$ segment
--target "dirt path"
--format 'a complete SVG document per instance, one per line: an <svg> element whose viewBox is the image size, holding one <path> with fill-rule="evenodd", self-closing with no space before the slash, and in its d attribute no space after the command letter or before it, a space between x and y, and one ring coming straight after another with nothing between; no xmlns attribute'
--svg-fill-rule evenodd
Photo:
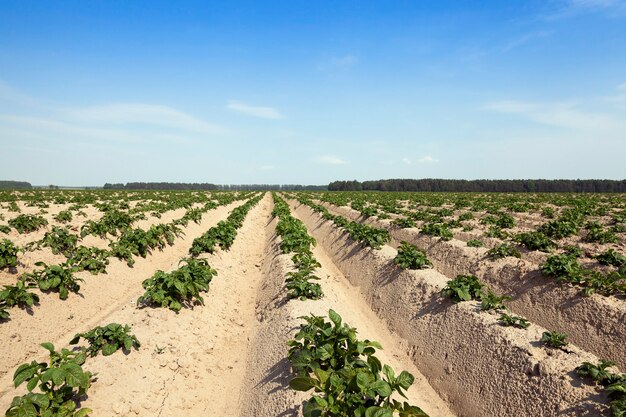
<svg viewBox="0 0 626 417"><path fill-rule="evenodd" d="M133 268L129 268L126 263L112 258L105 274L94 276L86 272L76 274L84 279L79 295L71 293L67 301L60 300L57 293L41 294L40 305L34 307L31 315L27 311L15 308L11 310L11 320L0 325L0 377L0 396L11 390L11 379L13 371L20 363L40 357L42 352L39 344L47 341L66 344L77 331L87 329L101 321L105 317L121 307L135 301L141 290L141 282L149 277L158 269L167 270L176 265L181 257L186 255L193 240L221 220L226 218L230 210L243 203L239 201L227 206L221 206L206 213L199 224L191 223L184 230L185 234L176 240L173 246L169 246L162 251L156 251L146 258L136 257L136 262Z"/></svg>

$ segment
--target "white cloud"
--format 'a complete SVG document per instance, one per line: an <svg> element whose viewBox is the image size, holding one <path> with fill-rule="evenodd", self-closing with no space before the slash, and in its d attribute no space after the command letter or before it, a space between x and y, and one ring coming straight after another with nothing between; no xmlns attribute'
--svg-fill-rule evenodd
<svg viewBox="0 0 626 417"><path fill-rule="evenodd" d="M537 103L509 100L488 103L484 108L498 113L513 114L518 115L536 123L552 126L573 129L609 129L619 125L610 115L601 113L580 110L576 102L553 102Z"/></svg>
<svg viewBox="0 0 626 417"><path fill-rule="evenodd" d="M345 160L337 156L333 155L323 155L316 158L316 162L324 164L333 165L342 165L347 163Z"/></svg>
<svg viewBox="0 0 626 417"><path fill-rule="evenodd" d="M538 32L533 32L525 34L514 39L508 42L502 49L505 52L507 52L518 47L522 46L527 43L534 40L544 38L552 35L555 31L536 31Z"/></svg>
<svg viewBox="0 0 626 417"><path fill-rule="evenodd" d="M626 12L626 0L561 0L556 2L552 12L542 17L548 20L555 20L574 17L582 14L595 13L602 13L609 16L619 15Z"/></svg>
<svg viewBox="0 0 626 417"><path fill-rule="evenodd" d="M411 160L408 158L402 158L403 159L401 161L405 164L409 165L411 164Z"/></svg>
<svg viewBox="0 0 626 417"><path fill-rule="evenodd" d="M419 163L435 163L439 162L439 159L436 159L429 155L423 157L418 160Z"/></svg>
<svg viewBox="0 0 626 417"><path fill-rule="evenodd" d="M230 110L241 113L249 115L256 117L270 119L282 119L286 117L276 109L271 107L255 106L248 105L238 101L232 100L228 102L226 107Z"/></svg>
<svg viewBox="0 0 626 417"><path fill-rule="evenodd" d="M276 169L274 165L262 165L260 168L260 170L264 171L268 171Z"/></svg>
<svg viewBox="0 0 626 417"><path fill-rule="evenodd" d="M61 109L61 113L74 120L87 123L118 124L144 124L175 128L183 130L209 134L218 133L227 133L228 129L209 123L169 106L137 103L116 103L111 104L79 108L73 108Z"/></svg>

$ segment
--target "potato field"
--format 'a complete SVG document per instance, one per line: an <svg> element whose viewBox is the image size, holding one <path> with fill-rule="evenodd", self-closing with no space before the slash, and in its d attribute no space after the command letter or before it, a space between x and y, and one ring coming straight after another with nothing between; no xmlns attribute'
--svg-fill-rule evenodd
<svg viewBox="0 0 626 417"><path fill-rule="evenodd" d="M100 416L416 417L469 416L626 416L626 337L626 196L619 194L528 194L323 192L79 191L0 191L0 407L7 417Z"/></svg>

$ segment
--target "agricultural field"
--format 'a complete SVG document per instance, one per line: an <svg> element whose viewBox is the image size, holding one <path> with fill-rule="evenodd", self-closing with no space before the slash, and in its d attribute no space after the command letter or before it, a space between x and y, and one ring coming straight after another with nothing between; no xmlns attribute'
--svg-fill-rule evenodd
<svg viewBox="0 0 626 417"><path fill-rule="evenodd" d="M353 416L357 417L532 416L626 416L626 303L626 196L619 194L500 194L454 193L120 191L2 191L0 197L0 407L9 416Z"/></svg>

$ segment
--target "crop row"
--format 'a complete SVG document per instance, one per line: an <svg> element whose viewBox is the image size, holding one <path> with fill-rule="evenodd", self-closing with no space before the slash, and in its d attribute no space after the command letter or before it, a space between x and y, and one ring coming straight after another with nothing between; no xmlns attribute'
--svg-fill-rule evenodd
<svg viewBox="0 0 626 417"><path fill-rule="evenodd" d="M505 296L498 296L484 286L476 276L470 275L459 275L455 279L449 280L447 286L442 290L442 294L451 298L456 302L478 300L482 310L495 310L501 312L499 322L504 326L512 326L520 328L527 328L530 323L525 318L513 315L503 304L509 298ZM595 378L599 383L609 386L607 392L611 401L610 405L613 416L622 416L626 411L626 403L624 399L626 394L626 375L614 374L609 379ZM558 332L545 331L542 336L540 342L551 348L562 349L567 345L566 335ZM309 206L313 211L320 213L325 220L333 220L333 215L325 215L329 212L324 206L318 205L302 195L298 195L298 200L302 203ZM602 257L602 261L622 267L622 258L613 253ZM586 363L576 369L577 373L582 376L590 375L589 367L597 366ZM398 253L406 248L404 242L400 247ZM613 364L611 362L601 360L601 364L606 363Z"/></svg>

